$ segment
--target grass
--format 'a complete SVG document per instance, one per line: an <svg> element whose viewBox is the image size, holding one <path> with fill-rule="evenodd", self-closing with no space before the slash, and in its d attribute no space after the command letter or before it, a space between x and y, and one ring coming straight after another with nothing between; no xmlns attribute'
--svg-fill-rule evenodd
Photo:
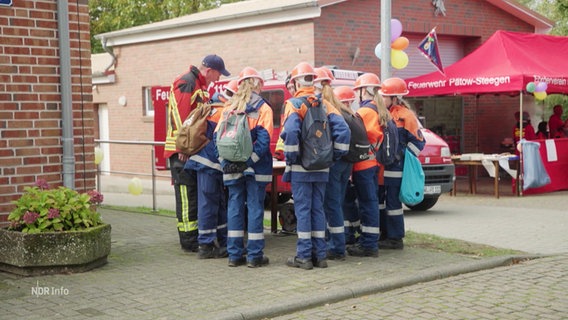
<svg viewBox="0 0 568 320"><path fill-rule="evenodd" d="M405 238L405 247L419 248L427 250L478 257L492 257L496 256L524 254L524 252L510 249L505 249L454 239L445 238L429 234L419 233L408 231ZM175 211L162 209L155 211L150 208L144 207L112 206L110 205L101 205L103 209L123 211L136 213L149 214L164 216L175 218L176 214ZM271 224L269 219L264 219L264 226L269 229ZM281 228L279 222L277 227Z"/></svg>

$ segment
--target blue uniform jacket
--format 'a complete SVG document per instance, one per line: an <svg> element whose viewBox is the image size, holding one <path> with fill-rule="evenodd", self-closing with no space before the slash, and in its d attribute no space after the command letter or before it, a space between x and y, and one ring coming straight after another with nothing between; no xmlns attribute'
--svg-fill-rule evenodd
<svg viewBox="0 0 568 320"><path fill-rule="evenodd" d="M270 183L272 180L272 155L270 149L270 144L273 128L273 115L272 110L269 105L265 102L261 96L253 92L250 100L247 104L245 112L248 117L248 122L253 144L253 152L251 156L246 162L248 167L243 173L225 174L223 176L225 185L235 184L236 181L245 175L250 176L254 176L257 183ZM222 168L226 165L227 160L220 159ZM218 156L217 150L215 155Z"/></svg>
<svg viewBox="0 0 568 320"><path fill-rule="evenodd" d="M419 153L424 147L426 142L419 128L419 124L418 120L413 112L401 106L392 106L390 112L397 125L399 136L400 149L402 153L402 159L398 162L393 163L390 167L385 168L384 177L385 184L391 184L400 185L404 162L404 155L407 148L418 157Z"/></svg>
<svg viewBox="0 0 568 320"><path fill-rule="evenodd" d="M328 182L329 168L320 170L312 170L308 171L301 166L299 156L302 122L307 109L303 99L298 97L311 97L316 98L313 88L302 88L296 93L295 98L291 98L286 102L284 123L282 131L280 135L284 142L284 153L287 165L282 180L286 182L294 181L305 182ZM326 106L334 148L334 160L338 160L349 151L350 139L351 132L343 117L335 107L325 100L322 101Z"/></svg>

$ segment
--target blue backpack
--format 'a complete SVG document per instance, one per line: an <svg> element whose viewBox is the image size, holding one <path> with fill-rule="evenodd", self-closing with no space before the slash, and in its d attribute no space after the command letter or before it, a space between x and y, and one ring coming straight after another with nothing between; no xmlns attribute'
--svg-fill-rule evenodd
<svg viewBox="0 0 568 320"><path fill-rule="evenodd" d="M383 141L380 146L376 153L376 158L379 163L386 167L390 166L398 162L402 159L402 154L399 141L399 136L398 129L394 120L387 121L387 126L383 128Z"/></svg>
<svg viewBox="0 0 568 320"><path fill-rule="evenodd" d="M328 168L333 165L333 143L325 105L318 99L309 100L305 97L300 98L307 107L307 111L302 122L300 149L300 163L305 170L319 170Z"/></svg>

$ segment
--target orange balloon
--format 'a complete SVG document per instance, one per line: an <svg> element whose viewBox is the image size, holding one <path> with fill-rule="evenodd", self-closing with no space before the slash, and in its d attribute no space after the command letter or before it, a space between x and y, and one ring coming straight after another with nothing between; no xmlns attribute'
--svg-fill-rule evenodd
<svg viewBox="0 0 568 320"><path fill-rule="evenodd" d="M404 50L409 46L409 42L408 38L401 36L393 41L391 44L391 48L397 50Z"/></svg>

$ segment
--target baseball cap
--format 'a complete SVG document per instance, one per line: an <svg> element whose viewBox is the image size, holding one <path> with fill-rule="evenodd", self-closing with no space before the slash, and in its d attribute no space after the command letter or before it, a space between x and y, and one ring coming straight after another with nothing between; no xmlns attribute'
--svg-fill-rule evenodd
<svg viewBox="0 0 568 320"><path fill-rule="evenodd" d="M230 72L225 69L225 65L223 60L222 58L218 56L213 54L214 55L208 55L203 59L202 64L206 67L219 71L222 75L226 76L230 76Z"/></svg>

